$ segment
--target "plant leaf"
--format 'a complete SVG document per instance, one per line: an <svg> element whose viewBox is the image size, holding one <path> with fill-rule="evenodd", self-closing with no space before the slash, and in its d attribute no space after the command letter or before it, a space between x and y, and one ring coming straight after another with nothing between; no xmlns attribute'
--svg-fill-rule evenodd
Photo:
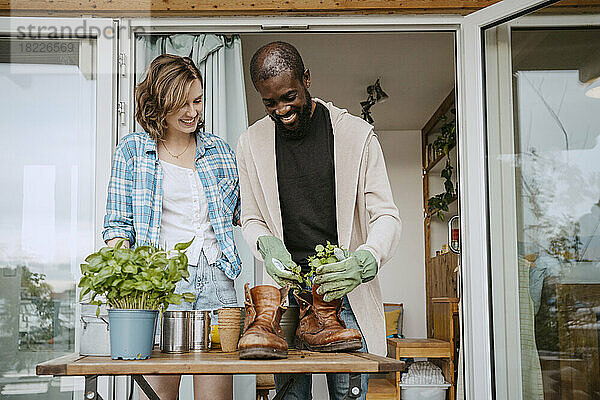
<svg viewBox="0 0 600 400"><path fill-rule="evenodd" d="M192 243L195 238L195 237L188 242L183 243L179 243L174 246L175 250L182 251L187 249Z"/></svg>
<svg viewBox="0 0 600 400"><path fill-rule="evenodd" d="M145 280L145 281L138 282L138 283L134 285L135 289L145 292L150 290L151 288L152 290L152 283L149 281Z"/></svg>
<svg viewBox="0 0 600 400"><path fill-rule="evenodd" d="M136 274L138 271L138 267L130 263L128 263L123 266L122 271L126 273Z"/></svg>

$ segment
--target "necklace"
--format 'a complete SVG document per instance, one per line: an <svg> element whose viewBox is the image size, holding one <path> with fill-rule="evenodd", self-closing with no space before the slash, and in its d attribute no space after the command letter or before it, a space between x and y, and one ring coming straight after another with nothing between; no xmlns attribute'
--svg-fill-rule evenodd
<svg viewBox="0 0 600 400"><path fill-rule="evenodd" d="M161 142L166 151L173 157L177 159L187 151L190 145L192 136L190 134L189 138L188 143L184 150L181 153L177 154L178 155L172 153L167 147L164 141Z"/></svg>

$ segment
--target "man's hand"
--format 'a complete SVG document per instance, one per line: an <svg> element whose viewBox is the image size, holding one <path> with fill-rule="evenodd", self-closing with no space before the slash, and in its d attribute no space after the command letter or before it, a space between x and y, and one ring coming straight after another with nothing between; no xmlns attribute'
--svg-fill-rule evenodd
<svg viewBox="0 0 600 400"><path fill-rule="evenodd" d="M367 282L373 279L377 273L377 262L369 250L359 250L347 258L335 263L326 264L319 267L315 270L316 275L312 284L318 285L317 293L323 295L324 301L328 302L342 297L357 287L360 283Z"/></svg>
<svg viewBox="0 0 600 400"><path fill-rule="evenodd" d="M299 267L292 259L290 254L285 247L281 240L273 236L260 236L257 241L257 247L263 259L268 274L282 287L289 285L295 289L300 289L299 285L302 281L299 275Z"/></svg>

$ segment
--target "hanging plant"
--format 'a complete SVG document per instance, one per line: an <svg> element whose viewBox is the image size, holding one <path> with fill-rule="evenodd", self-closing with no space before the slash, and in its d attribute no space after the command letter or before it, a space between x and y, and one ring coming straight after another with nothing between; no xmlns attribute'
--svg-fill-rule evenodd
<svg viewBox="0 0 600 400"><path fill-rule="evenodd" d="M443 122L440 128L440 133L433 142L433 146L435 154L442 154L447 158L445 166L441 172L441 176L444 180L444 186L445 192L433 196L427 201L429 215L436 215L442 222L444 219L444 212L449 212L449 205L456 194L452 180L451 180L453 168L450 162L449 154L451 149L456 146L456 125L455 120L449 121L447 115L442 115L439 120ZM450 111L455 115L455 108Z"/></svg>
<svg viewBox="0 0 600 400"><path fill-rule="evenodd" d="M434 139L433 144L433 148L436 155L443 154L448 158L450 150L456 145L456 127L455 120L449 121L448 116L444 114L440 117L439 121L443 122L440 128L440 134ZM455 114L455 109L451 109L452 114Z"/></svg>

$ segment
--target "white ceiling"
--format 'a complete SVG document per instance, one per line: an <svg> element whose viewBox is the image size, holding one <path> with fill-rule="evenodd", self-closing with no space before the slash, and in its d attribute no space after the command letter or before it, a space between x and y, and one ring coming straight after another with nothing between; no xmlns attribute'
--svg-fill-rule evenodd
<svg viewBox="0 0 600 400"><path fill-rule="evenodd" d="M242 35L242 41L249 119L250 124L265 116L265 111L249 77L249 63L253 54L261 45L278 40L286 41L297 47L303 58L305 66L311 70L311 96L334 102L337 107L346 108L352 113L360 116L361 107L359 103L367 98L366 87L380 77L382 89L391 97L385 102L377 104L371 108L376 130L388 131L421 129L455 84L454 34L450 32L422 32L418 33L400 33L320 34L308 33L246 34Z"/></svg>

